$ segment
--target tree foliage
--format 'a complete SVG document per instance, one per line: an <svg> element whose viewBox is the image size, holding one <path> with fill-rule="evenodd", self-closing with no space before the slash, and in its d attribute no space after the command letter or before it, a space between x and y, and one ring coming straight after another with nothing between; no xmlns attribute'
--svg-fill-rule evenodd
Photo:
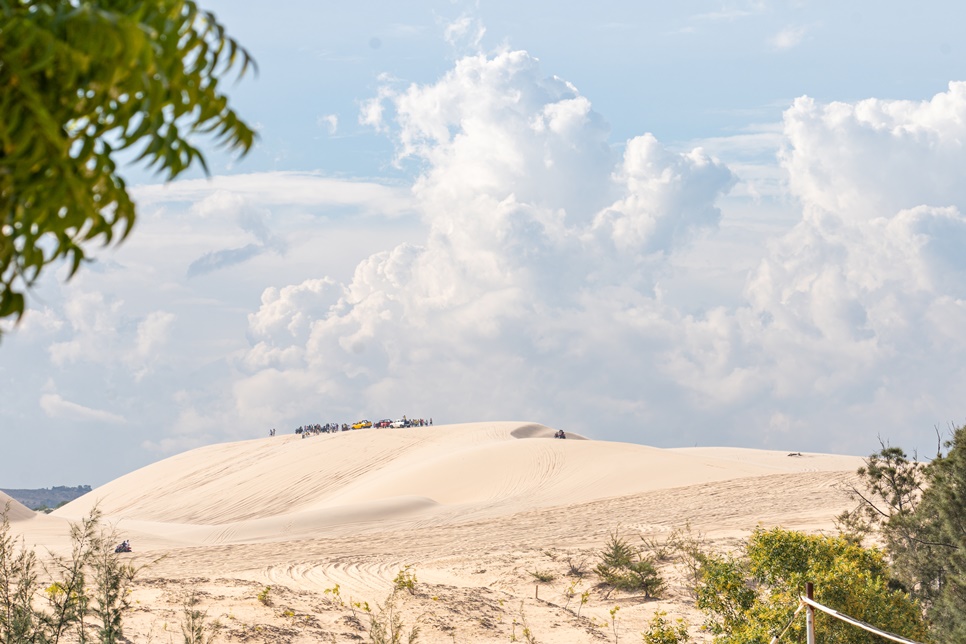
<svg viewBox="0 0 966 644"><path fill-rule="evenodd" d="M679 618L672 622L668 617L666 612L657 610L649 622L646 629L642 634L643 644L686 644L689 640L687 621Z"/></svg>
<svg viewBox="0 0 966 644"><path fill-rule="evenodd" d="M844 513L837 518L839 527L846 537L858 542L867 534L876 531L890 556L897 580L915 597L929 607L934 600L944 573L943 548L934 529L935 519L927 516L930 512L922 503L926 486L927 467L915 458L911 458L899 447L882 444L881 449L868 457L865 465L857 470L862 484L852 490L859 503L855 510Z"/></svg>
<svg viewBox="0 0 966 644"><path fill-rule="evenodd" d="M926 469L928 486L923 494L921 505L922 521L926 527L926 538L935 535L937 545L932 548L942 559L941 574L936 576L936 592L929 616L938 632L942 632L947 641L966 641L966 426L956 429L951 440L945 444L948 453L932 461Z"/></svg>
<svg viewBox="0 0 966 644"><path fill-rule="evenodd" d="M653 558L645 553L642 548L632 545L616 531L611 533L608 543L598 554L600 561L595 569L603 587L626 592L643 592L646 598L659 594L665 585L656 568Z"/></svg>
<svg viewBox="0 0 966 644"><path fill-rule="evenodd" d="M0 644L55 644L66 641L94 641L109 644L123 642L123 615L130 608L128 594L139 569L123 561L114 549L115 534L101 528L99 511L95 509L79 523L71 525L71 553L69 557L50 555L47 561L40 563L34 552L13 537L5 508L0 514Z"/></svg>
<svg viewBox="0 0 966 644"><path fill-rule="evenodd" d="M36 555L31 551L26 549L22 543L18 544L11 534L7 515L9 508L9 502L4 509L0 526L0 643L5 644L27 641L37 627L37 616L31 608L32 599L38 576Z"/></svg>
<svg viewBox="0 0 966 644"><path fill-rule="evenodd" d="M218 83L235 68L242 76L252 63L249 54L225 33L213 14L200 9L192 0L0 0L0 319L24 314L24 294L52 261L67 260L72 276L86 258L86 250L95 240L104 244L126 237L135 221L135 207L115 164L118 151L130 150L167 179L173 179L196 162L208 171L203 156L192 141L200 134L215 138L216 143L243 154L253 145L254 133L233 111Z"/></svg>
<svg viewBox="0 0 966 644"><path fill-rule="evenodd" d="M747 542L742 558L706 554L696 603L707 615L707 625L717 642L732 644L766 642L789 626L785 641L804 641L804 619L791 621L808 581L814 583L816 601L887 631L912 638L923 638L925 629L919 604L904 591L891 587L888 566L882 551L862 547L844 538L812 535L777 528L770 530L757 529ZM881 641L878 637L817 612L815 625L821 641L848 644L871 644Z"/></svg>
<svg viewBox="0 0 966 644"><path fill-rule="evenodd" d="M966 641L966 503L966 427L953 429L951 438L943 444L936 457L927 466L909 458L901 449L885 446L867 459L867 465L858 471L863 483L855 492L861 502L852 517L858 515L863 521L844 520L843 524L858 526L859 530L876 530L885 544L899 579L924 604L931 629L948 641Z"/></svg>

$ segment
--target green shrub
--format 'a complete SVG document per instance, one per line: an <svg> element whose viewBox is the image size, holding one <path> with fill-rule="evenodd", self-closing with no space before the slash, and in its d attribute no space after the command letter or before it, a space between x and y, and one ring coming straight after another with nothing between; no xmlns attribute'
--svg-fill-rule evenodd
<svg viewBox="0 0 966 644"><path fill-rule="evenodd" d="M403 569L399 570L396 576L393 580L394 588L396 590L405 590L411 595L416 595L416 585L418 581L415 572L411 572L411 565L406 565Z"/></svg>
<svg viewBox="0 0 966 644"><path fill-rule="evenodd" d="M42 644L67 640L92 641L93 637L85 620L92 617L99 626L96 633L97 640L103 644L114 644L123 640L123 615L130 607L128 599L131 584L140 569L126 563L113 551L117 535L100 527L100 511L96 507L80 523L71 525L71 553L69 557L52 555L47 563L40 567L34 553L13 539L7 514L9 508L5 508L0 523L0 643L7 644L27 642ZM43 588L43 593L37 593L36 588Z"/></svg>
<svg viewBox="0 0 966 644"><path fill-rule="evenodd" d="M326 595L331 594L338 605L342 606L346 605L341 595L340 585L337 583L331 588L327 588L322 593Z"/></svg>
<svg viewBox="0 0 966 644"><path fill-rule="evenodd" d="M184 637L184 644L211 644L212 640L206 623L207 617L207 611L203 611L198 608L199 601L196 593L192 592L184 597L183 606L183 614L181 626L182 633Z"/></svg>
<svg viewBox="0 0 966 644"><path fill-rule="evenodd" d="M906 592L891 587L888 565L881 551L862 547L844 538L813 535L780 529L765 530L758 528L749 539L742 558L705 555L696 605L708 615L706 624L717 642L735 643L768 641L788 624L799 603L807 582L815 583L815 601L889 632L921 641L926 633L921 608ZM878 637L816 611L816 627L826 641L842 644L872 644L881 641ZM792 621L785 641L804 641L804 619Z"/></svg>
<svg viewBox="0 0 966 644"><path fill-rule="evenodd" d="M32 608L33 590L37 584L37 563L35 554L31 551L27 550L22 541L16 542L11 535L8 517L9 502L4 510L0 527L0 642L7 643L30 641L41 625L37 623L39 616Z"/></svg>
<svg viewBox="0 0 966 644"><path fill-rule="evenodd" d="M663 611L657 611L651 619L648 624L647 630L642 633L642 636L644 644L683 644L687 642L689 638L688 633L688 625L686 621L679 618L672 623L667 617L667 613Z"/></svg>
<svg viewBox="0 0 966 644"><path fill-rule="evenodd" d="M549 583L553 581L557 577L554 573L550 571L538 570L529 571L529 575L534 578L537 583Z"/></svg>
<svg viewBox="0 0 966 644"><path fill-rule="evenodd" d="M366 601L359 605L369 618L369 640L371 644L416 644L420 633L420 627L415 625L407 629L396 605L396 590L393 590L382 605L377 605L376 610L372 609Z"/></svg>
<svg viewBox="0 0 966 644"><path fill-rule="evenodd" d="M600 579L601 586L614 590L625 592L643 592L648 599L659 594L664 586L664 582L656 568L652 557L645 554L641 548L632 545L615 530L604 548L598 552L599 562L594 570Z"/></svg>

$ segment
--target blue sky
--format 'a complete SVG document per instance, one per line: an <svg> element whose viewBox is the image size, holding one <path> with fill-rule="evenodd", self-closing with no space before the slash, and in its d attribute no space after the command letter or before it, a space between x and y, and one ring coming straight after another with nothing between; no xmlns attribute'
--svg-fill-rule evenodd
<svg viewBox="0 0 966 644"><path fill-rule="evenodd" d="M572 3L449 2L259 3L227 1L204 3L253 54L260 71L231 87L235 107L260 130L257 147L241 161L212 150L210 180L195 172L168 186L136 166L125 170L141 212L138 226L126 244L95 253L98 260L68 283L54 270L30 297L31 312L0 344L0 433L11 454L0 477L4 487L104 482L166 455L203 444L290 431L302 423L420 415L442 422L531 420L600 438L663 446L722 445L864 454L876 449L879 437L929 454L935 445L934 428L961 421L966 330L964 131L966 51L956 31L966 11L959 3L791 2Z"/></svg>
<svg viewBox="0 0 966 644"><path fill-rule="evenodd" d="M238 105L265 129L261 147L239 166L259 170L317 170L349 176L386 176L391 141L356 123L357 106L377 88L379 75L389 74L405 82L426 82L444 73L458 57L477 50L466 42L450 44L443 38L446 25L469 16L486 30L479 44L485 52L504 45L526 50L541 61L544 72L571 81L608 121L615 146L647 130L669 145L684 145L696 139L738 133L757 122L777 122L792 99L805 94L823 101L855 101L870 97L921 99L936 93L961 72L964 54L957 27L966 16L966 9L957 3L935 3L926 8L902 3L828 2L601 2L590 12L579 4L548 5L540 2L396 2L324 3L286 2L283 9L244 2L205 3L255 55L262 73L232 91ZM318 118L332 114L339 116L339 136L330 136Z"/></svg>

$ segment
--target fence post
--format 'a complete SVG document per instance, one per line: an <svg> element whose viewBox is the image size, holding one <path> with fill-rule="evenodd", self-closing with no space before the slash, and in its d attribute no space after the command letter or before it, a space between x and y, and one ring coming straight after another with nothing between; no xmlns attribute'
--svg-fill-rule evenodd
<svg viewBox="0 0 966 644"><path fill-rule="evenodd" d="M814 608L810 605L806 605L806 620L807 644L816 644L815 625L815 615ZM806 582L806 597L811 600L813 600L813 584L810 582Z"/></svg>

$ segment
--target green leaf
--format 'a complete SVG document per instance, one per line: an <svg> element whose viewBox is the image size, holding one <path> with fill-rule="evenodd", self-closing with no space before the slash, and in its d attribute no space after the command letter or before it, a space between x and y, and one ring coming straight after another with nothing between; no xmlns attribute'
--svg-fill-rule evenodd
<svg viewBox="0 0 966 644"><path fill-rule="evenodd" d="M0 196L7 205L17 230L0 243L0 318L23 315L25 290L52 261L68 260L71 276L84 264L86 245L98 238L107 243L126 238L136 221L135 209L112 159L115 151L141 145L137 161L173 179L196 163L208 174L204 155L179 132L203 134L213 138L214 143L244 154L251 148L255 132L237 116L219 87L220 77L238 67L243 76L252 62L248 53L230 38L212 13L201 11L194 2L179 0L143 2L108 0L33 0L29 2L0 1L0 161Z"/></svg>

